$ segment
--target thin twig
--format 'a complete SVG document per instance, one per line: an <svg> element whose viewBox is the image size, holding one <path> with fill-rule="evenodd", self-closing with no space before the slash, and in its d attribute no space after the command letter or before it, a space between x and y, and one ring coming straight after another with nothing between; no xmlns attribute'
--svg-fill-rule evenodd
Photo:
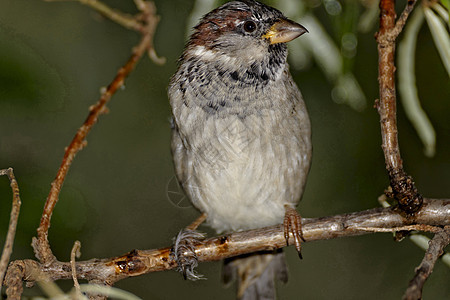
<svg viewBox="0 0 450 300"><path fill-rule="evenodd" d="M415 0L408 0L405 8L400 16L397 20L393 29L391 33L392 35L395 40L402 31L406 23L406 21L413 9L417 1Z"/></svg>
<svg viewBox="0 0 450 300"><path fill-rule="evenodd" d="M50 226L50 220L55 206L58 200L62 185L64 181L75 156L86 144L86 137L94 125L97 121L99 116L107 112L106 105L117 90L123 86L125 78L128 76L144 53L152 48L152 42L158 20L156 13L156 8L153 3L145 1L141 3L143 21L145 25L142 31L142 38L138 45L134 48L131 56L127 62L118 72L114 79L103 92L98 102L90 108L90 112L84 123L78 130L70 145L66 149L62 162L55 179L52 183L50 191L45 204L40 223L38 230L37 228L38 237L33 239L33 247L37 258L44 264L49 264L56 260L51 250L48 240L48 230Z"/></svg>
<svg viewBox="0 0 450 300"><path fill-rule="evenodd" d="M445 228L440 230L433 238L429 243L429 246L421 263L415 271L416 273L413 279L411 280L403 298L405 300L416 300L422 298L422 290L425 283L428 278L432 272L435 264L437 260L443 253L444 248L450 243L450 226L445 226Z"/></svg>
<svg viewBox="0 0 450 300"><path fill-rule="evenodd" d="M389 228L369 227L355 227L355 229L363 231L372 232L384 233L388 232L407 231L419 231L432 232L437 233L440 229L439 227L427 225L419 224L416 225L410 225L402 226L394 228Z"/></svg>
<svg viewBox="0 0 450 300"><path fill-rule="evenodd" d="M97 0L73 0L89 7L95 10L104 16L126 28L138 31L142 29L143 25L133 16L114 9ZM53 2L66 1L68 0L44 0L48 2Z"/></svg>
<svg viewBox="0 0 450 300"><path fill-rule="evenodd" d="M6 294L8 300L20 300L23 289L23 282L33 274L33 282L40 281L41 279L45 279L44 276L40 277L38 276L45 273L40 271L41 265L37 262L33 260L17 260L12 262L11 262L7 270L5 278Z"/></svg>
<svg viewBox="0 0 450 300"><path fill-rule="evenodd" d="M80 295L81 294L80 287L77 277L76 266L76 258L80 257L81 253L80 252L81 244L79 241L75 241L75 242L71 251L71 256L70 260L72 275L72 279L74 283L75 291L76 295Z"/></svg>
<svg viewBox="0 0 450 300"><path fill-rule="evenodd" d="M122 256L106 259L96 259L76 262L77 278L111 285L124 278L137 276L148 273L177 268L176 260L173 260L172 247L151 250L134 250ZM302 228L304 237L307 242L368 234L367 228L390 229L390 232L396 231L404 226L410 226L411 220L399 214L392 208L376 208L365 211L333 216L313 219L304 218ZM194 250L199 262L216 261L231 257L259 251L279 249L286 246L283 225L279 225L206 239L194 244ZM45 277L51 280L72 279L71 263L55 261L48 265L44 265L30 260L13 262L21 270L14 270L12 265L8 270L6 278L6 283L18 284L17 275L29 283ZM414 222L419 226L407 227L411 229L420 229L435 232L437 226L450 225L450 199L440 200L425 199L423 207L414 217ZM294 242L291 236L290 244ZM8 278L11 272L13 278Z"/></svg>
<svg viewBox="0 0 450 300"><path fill-rule="evenodd" d="M427 250L429 246L430 238L422 234L416 233L412 233L409 237L412 242L425 251ZM448 267L450 267L450 254L445 251L444 252L440 259Z"/></svg>
<svg viewBox="0 0 450 300"><path fill-rule="evenodd" d="M6 239L5 244L3 248L2 255L0 259L0 291L2 286L2 285L10 257L12 253L15 235L17 226L21 203L20 194L19 190L18 183L15 178L14 173L12 168L0 170L0 176L7 175L9 179L12 192L13 195L12 200L12 205L8 230Z"/></svg>
<svg viewBox="0 0 450 300"><path fill-rule="evenodd" d="M392 192L389 196L395 198L398 202L400 210L408 215L412 215L420 209L423 201L422 196L418 191L411 177L404 171L398 141L398 135L396 115L395 63L394 65L395 47L395 40L399 33L403 27L410 12L414 8L415 1L408 1L407 6L396 24L396 17L394 0L380 0L380 29L376 36L378 44L379 64L379 78L380 100L375 103L380 116L380 120L382 140L382 148L384 153L386 166L389 175Z"/></svg>

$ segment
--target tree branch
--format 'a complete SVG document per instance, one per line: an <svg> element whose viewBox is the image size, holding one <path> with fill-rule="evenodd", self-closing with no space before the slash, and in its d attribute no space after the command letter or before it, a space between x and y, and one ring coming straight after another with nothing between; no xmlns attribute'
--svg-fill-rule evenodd
<svg viewBox="0 0 450 300"><path fill-rule="evenodd" d="M424 258L405 295L411 290L420 296L423 284L431 272L435 262L448 241L448 234L450 223L450 199L439 200L425 199L419 194L411 177L404 171L399 149L396 119L395 67L394 62L395 42L416 2L409 1L400 18L396 20L393 0L380 0L380 29L377 35L379 62L380 99L376 104L380 118L382 138L382 146L392 189L392 195L399 203L398 208L378 208L359 212L314 219L303 219L303 235L307 242L360 235L376 232L389 232L417 230L436 233ZM75 262L76 247L73 249L70 262L59 262L52 253L48 240L48 231L53 210L58 200L61 188L75 155L86 145L86 138L99 116L107 112L106 105L146 51L157 62L161 62L153 49L153 37L158 21L153 3L139 0L134 0L141 13L134 17L114 11L95 0L77 0L93 7L113 20L142 33L142 39L125 65L120 69L112 82L103 92L98 103L90 108L90 113L65 152L64 157L47 199L38 230L38 237L33 239L33 247L39 262L32 260L20 260L12 262L7 271L5 282L9 299L20 299L23 289L23 281L32 284L37 281L67 279L84 279L98 284L112 285L119 280L152 272L174 269L177 265L172 253L172 247L150 250L135 250L118 257ZM283 225L270 227L231 234L203 240L194 245L194 250L199 262L214 261L254 252L278 249L286 246ZM441 227L446 225L446 237Z"/></svg>
<svg viewBox="0 0 450 300"><path fill-rule="evenodd" d="M443 253L445 248L450 242L450 226L446 226L438 232L429 243L429 246L421 263L415 271L416 273L413 279L411 280L403 298L405 300L416 300L422 298L422 290L425 283L429 276L432 272L435 264L437 260Z"/></svg>
<svg viewBox="0 0 450 300"><path fill-rule="evenodd" d="M138 16L139 20L143 20L143 27L141 28L142 36L141 40L138 45L134 48L131 56L127 62L117 73L114 79L103 92L99 100L94 106L90 107L90 112L84 123L78 130L70 145L66 149L62 162L55 179L52 183L50 191L45 204L40 223L38 230L37 228L38 237L33 239L33 247L37 258L44 264L51 264L56 259L51 250L48 240L48 231L52 214L55 206L58 200L62 185L68 172L73 160L78 152L86 146L86 137L94 125L97 121L99 116L107 112L106 105L117 90L123 86L125 79L134 68L139 60L145 52L154 53L153 44L153 38L159 18L156 15L156 8L152 2L137 1L138 7L141 11L141 15Z"/></svg>
<svg viewBox="0 0 450 300"><path fill-rule="evenodd" d="M0 291L2 286L4 277L9 260L12 253L14 241L17 225L20 209L21 203L20 195L18 183L15 178L14 173L12 168L0 170L0 176L7 175L9 179L12 192L13 195L12 200L12 205L7 235L0 260Z"/></svg>
<svg viewBox="0 0 450 300"><path fill-rule="evenodd" d="M423 198L416 188L412 178L404 171L398 143L398 136L396 118L395 63L394 65L395 45L396 39L401 32L411 11L413 10L416 0L409 0L406 7L399 18L396 23L395 3L394 0L380 0L380 30L376 36L378 44L379 64L379 77L380 101L375 102L380 117L382 140L382 147L385 157L386 166L389 176L391 190L386 193L389 197L395 198L398 202L399 207L408 219L414 220L414 215L420 213L423 203ZM426 252L425 257L417 270L416 268L416 275L410 284L405 294L404 299L420 299L422 295L422 289L426 280L433 270L435 262L442 253L443 249L449 242L448 228L437 233L431 242Z"/></svg>
<svg viewBox="0 0 450 300"><path fill-rule="evenodd" d="M392 32L394 38L395 40L402 31L407 19L414 8L416 3L416 0L408 0L405 8L400 16L396 22Z"/></svg>
<svg viewBox="0 0 450 300"><path fill-rule="evenodd" d="M414 221L399 214L395 208L377 208L359 212L320 218L310 219L304 218L302 228L304 237L307 242L368 234L379 230L392 232L406 229L433 232L438 232L440 229L439 225L450 225L450 199L441 200L425 199L423 207L414 217ZM86 261L76 262L76 274L78 279L94 280L111 285L122 279L152 272L174 269L178 266L172 256L172 246L154 250L134 250L122 256L106 259L93 259ZM199 262L216 261L231 257L259 251L273 250L286 246L283 225L280 225L231 234L204 240L195 245L195 252ZM54 261L49 264L39 263L31 260L15 261L8 270L6 279L8 298L11 292L16 292L20 288L9 285L19 283L18 276L29 283L47 278L51 280L72 279L71 263Z"/></svg>
<svg viewBox="0 0 450 300"><path fill-rule="evenodd" d="M382 141L382 147L392 190L389 196L394 198L398 201L400 209L408 215L414 214L420 209L423 201L422 196L416 188L412 178L404 171L398 141L398 135L396 115L395 63L394 65L395 49L395 40L402 29L410 12L414 6L415 0L408 1L406 8L397 22L395 22L396 17L394 0L380 0L380 29L376 36L378 44L379 64L379 78L380 100L375 103L380 117Z"/></svg>
<svg viewBox="0 0 450 300"><path fill-rule="evenodd" d="M81 244L79 241L75 241L74 245L71 252L70 261L71 267L72 277L74 284L75 292L77 295L81 295L80 286L80 285L77 278L76 271L76 258L80 257L81 253L80 252Z"/></svg>

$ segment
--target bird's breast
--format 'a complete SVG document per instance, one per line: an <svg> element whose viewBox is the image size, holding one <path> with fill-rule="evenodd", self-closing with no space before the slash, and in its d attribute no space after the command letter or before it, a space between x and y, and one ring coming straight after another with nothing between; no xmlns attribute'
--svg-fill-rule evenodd
<svg viewBox="0 0 450 300"><path fill-rule="evenodd" d="M296 127L290 126L288 121L284 120L274 112L268 111L261 114L248 116L244 119L234 116L230 116L226 118L208 118L203 125L195 134L191 135L190 146L187 157L191 160L191 175L184 186L194 204L201 210L208 213L211 226L219 231L239 230L254 228L276 224L281 222L284 214L284 204L297 202L300 196L298 187L301 183L301 144L294 131Z"/></svg>

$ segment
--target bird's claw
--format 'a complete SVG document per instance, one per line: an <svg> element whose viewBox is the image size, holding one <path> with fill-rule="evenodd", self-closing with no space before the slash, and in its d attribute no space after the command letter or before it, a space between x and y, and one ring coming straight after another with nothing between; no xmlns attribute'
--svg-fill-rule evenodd
<svg viewBox="0 0 450 300"><path fill-rule="evenodd" d="M301 241L305 242L302 231L302 226L301 222L302 218L298 212L293 208L289 206L285 206L285 215L283 224L284 226L284 235L287 245L289 245L289 234L292 233L295 243L295 247L299 256L302 260L301 249Z"/></svg>
<svg viewBox="0 0 450 300"><path fill-rule="evenodd" d="M188 229L185 229L180 231L176 238L174 240L174 244L171 255L173 260L175 260L178 266L176 270L183 274L184 279L194 280L204 279L203 275L199 274L194 270L198 265L198 260L197 256L195 252L195 244L206 236L204 234L197 231Z"/></svg>

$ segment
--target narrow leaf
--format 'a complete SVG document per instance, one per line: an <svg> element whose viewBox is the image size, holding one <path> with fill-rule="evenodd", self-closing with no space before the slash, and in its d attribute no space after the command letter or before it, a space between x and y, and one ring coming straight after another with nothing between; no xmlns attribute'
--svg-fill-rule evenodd
<svg viewBox="0 0 450 300"><path fill-rule="evenodd" d="M429 7L424 6L424 11L426 19L434 40L436 46L439 52L444 65L450 77L450 37L448 32L441 18L436 15Z"/></svg>
<svg viewBox="0 0 450 300"><path fill-rule="evenodd" d="M422 108L418 96L415 78L415 50L418 34L424 19L423 10L418 7L411 17L405 29L403 40L399 43L398 56L399 86L400 98L408 118L411 122L416 130L424 146L424 151L425 155L430 157L435 154L436 135L432 125L426 114Z"/></svg>

